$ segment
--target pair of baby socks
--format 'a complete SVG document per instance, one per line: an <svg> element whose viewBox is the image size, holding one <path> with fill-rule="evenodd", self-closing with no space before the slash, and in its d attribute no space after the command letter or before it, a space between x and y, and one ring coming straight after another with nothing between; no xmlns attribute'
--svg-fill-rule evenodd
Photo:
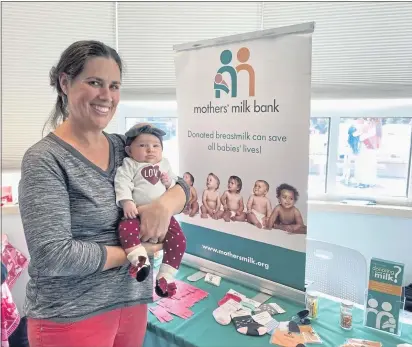
<svg viewBox="0 0 412 347"><path fill-rule="evenodd" d="M155 291L158 296L163 297L171 297L175 295L177 290L177 285L173 282L178 269L172 267L167 264L162 263L156 278L156 282Z"/></svg>
<svg viewBox="0 0 412 347"><path fill-rule="evenodd" d="M224 325L228 325L232 320L235 325L236 329L239 333L246 335L259 336L263 335L267 332L267 328L253 320L250 310L244 309L241 303L242 299L238 296L233 294L227 293L218 303L219 307L213 311L213 315L215 319L219 324Z"/></svg>
<svg viewBox="0 0 412 347"><path fill-rule="evenodd" d="M129 273L134 277L135 277L138 282L144 281L148 276L150 272L150 262L146 251L144 247L140 244L131 252L127 256L127 258L134 267L133 271Z"/></svg>
<svg viewBox="0 0 412 347"><path fill-rule="evenodd" d="M245 316L241 316L233 317L232 319L238 332L245 335L256 336L260 336L264 335L268 331L266 327L254 321L251 315L243 315Z"/></svg>
<svg viewBox="0 0 412 347"><path fill-rule="evenodd" d="M241 309L243 307L242 306L240 302L233 299L228 299L223 303L216 309L213 311L213 315L215 319L218 323L222 325L226 325L230 324L231 320L231 314Z"/></svg>

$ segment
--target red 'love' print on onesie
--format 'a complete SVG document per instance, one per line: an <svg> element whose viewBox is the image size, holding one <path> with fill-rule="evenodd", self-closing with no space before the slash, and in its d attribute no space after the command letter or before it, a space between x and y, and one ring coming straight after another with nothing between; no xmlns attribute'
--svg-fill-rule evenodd
<svg viewBox="0 0 412 347"><path fill-rule="evenodd" d="M150 165L143 168L141 171L142 176L149 182L154 185L157 184L160 178L161 174L159 167L158 165L154 166Z"/></svg>

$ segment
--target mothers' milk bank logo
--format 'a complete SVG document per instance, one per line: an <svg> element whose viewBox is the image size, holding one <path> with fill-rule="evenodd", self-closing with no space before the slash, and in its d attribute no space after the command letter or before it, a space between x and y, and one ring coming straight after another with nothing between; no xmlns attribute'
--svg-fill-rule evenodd
<svg viewBox="0 0 412 347"><path fill-rule="evenodd" d="M243 47L237 51L237 59L239 63L235 67L231 65L233 58L231 50L223 50L220 55L220 60L223 65L218 70L214 80L215 97L220 98L222 91L234 98L237 97L238 87L238 73L241 71L245 71L248 73L249 83L248 85L250 97L255 96L255 72L252 66L248 62L250 55L249 48Z"/></svg>

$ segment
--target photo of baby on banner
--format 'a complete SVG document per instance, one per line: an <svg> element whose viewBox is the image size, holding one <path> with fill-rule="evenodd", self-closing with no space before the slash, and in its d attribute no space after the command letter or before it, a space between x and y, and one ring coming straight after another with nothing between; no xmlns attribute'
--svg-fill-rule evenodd
<svg viewBox="0 0 412 347"><path fill-rule="evenodd" d="M297 189L289 183L269 183L267 179L257 178L250 189L245 188L242 178L236 175L230 175L225 182L217 172L207 172L200 178L195 178L191 170L183 173L183 178L191 188L191 196L188 204L183 212L183 221L189 221L194 224L241 236L247 234L250 239L264 240L268 243L290 248L290 242L294 243L294 248L301 249L300 245L304 245L305 236L308 230L301 212L297 205L300 195ZM295 238L285 243L279 236L279 232L285 237L289 236Z"/></svg>
<svg viewBox="0 0 412 347"><path fill-rule="evenodd" d="M259 229L278 229L289 233L302 234L306 234L307 228L303 220L301 212L295 205L299 197L299 193L296 188L286 183L279 184L276 189L276 198L277 202L276 206L272 209L272 201L267 197L270 187L268 182L260 179L256 181L252 190L253 192L245 201L241 195L242 187L242 181L240 177L234 175L229 177L226 190L221 195L219 194L220 180L214 173L208 173L206 181L206 186L200 198L202 202L199 204L197 192L193 185L194 181L194 177L190 172L186 172L183 176L185 180L191 187L191 198L188 205L184 211L185 214L194 217L200 212L200 218L206 219L210 218L227 222L247 222Z"/></svg>

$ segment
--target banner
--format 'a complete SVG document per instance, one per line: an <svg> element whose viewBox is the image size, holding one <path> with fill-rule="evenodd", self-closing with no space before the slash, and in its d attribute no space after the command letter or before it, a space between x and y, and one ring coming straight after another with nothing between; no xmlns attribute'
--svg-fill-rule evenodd
<svg viewBox="0 0 412 347"><path fill-rule="evenodd" d="M300 290L304 289L307 210L307 198L309 143L311 62L313 23L308 23L174 47L177 86L179 157L180 173L192 187L192 197L189 208L179 217L187 240L187 253Z"/></svg>

